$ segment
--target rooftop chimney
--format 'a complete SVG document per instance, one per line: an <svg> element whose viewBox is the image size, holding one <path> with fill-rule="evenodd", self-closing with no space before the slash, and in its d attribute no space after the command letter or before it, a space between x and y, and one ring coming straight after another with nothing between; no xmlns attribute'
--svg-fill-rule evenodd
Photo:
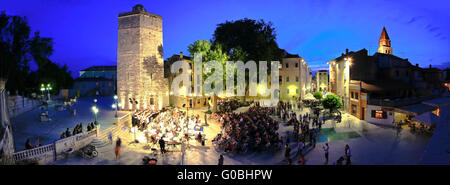
<svg viewBox="0 0 450 185"><path fill-rule="evenodd" d="M432 67L431 63L429 66L430 70Z"/></svg>
<svg viewBox="0 0 450 185"><path fill-rule="evenodd" d="M346 55L348 55L349 50L350 49L346 48Z"/></svg>
<svg viewBox="0 0 450 185"><path fill-rule="evenodd" d="M183 52L180 52L180 58L182 61L183 57Z"/></svg>

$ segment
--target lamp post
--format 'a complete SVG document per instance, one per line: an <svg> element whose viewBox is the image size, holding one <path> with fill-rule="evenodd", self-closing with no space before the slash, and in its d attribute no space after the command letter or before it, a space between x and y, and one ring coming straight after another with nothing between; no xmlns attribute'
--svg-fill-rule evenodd
<svg viewBox="0 0 450 185"><path fill-rule="evenodd" d="M47 90L48 99L50 102L50 92L49 94L50 90L52 90L51 84L50 83L48 84L47 85L45 89Z"/></svg>
<svg viewBox="0 0 450 185"><path fill-rule="evenodd" d="M99 111L96 105L97 99L94 99L94 103L95 103L93 107L92 106L92 110L93 112L95 117L95 121L94 124L97 125L98 125L97 118L98 111Z"/></svg>
<svg viewBox="0 0 450 185"><path fill-rule="evenodd" d="M44 84L41 84L41 89L40 87L42 98L45 99L45 98L44 94L45 88Z"/></svg>
<svg viewBox="0 0 450 185"><path fill-rule="evenodd" d="M115 110L115 118L119 117L118 116L117 113L119 104L118 106L118 96L116 95L114 95L114 102L113 107Z"/></svg>

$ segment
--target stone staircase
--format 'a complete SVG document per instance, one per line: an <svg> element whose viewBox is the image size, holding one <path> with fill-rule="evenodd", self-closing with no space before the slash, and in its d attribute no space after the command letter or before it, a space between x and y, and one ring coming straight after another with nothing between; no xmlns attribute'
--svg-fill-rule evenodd
<svg viewBox="0 0 450 185"><path fill-rule="evenodd" d="M122 141L122 143L128 143L132 141L133 140L132 133L131 134L128 127L127 130L123 130L123 128L118 126L113 126L113 127L106 129L102 131L101 132L100 136L94 139L91 144L97 147L98 148L110 145L110 142L108 138L108 133L111 132L112 132L113 140L113 145L117 139L117 137L120 137Z"/></svg>

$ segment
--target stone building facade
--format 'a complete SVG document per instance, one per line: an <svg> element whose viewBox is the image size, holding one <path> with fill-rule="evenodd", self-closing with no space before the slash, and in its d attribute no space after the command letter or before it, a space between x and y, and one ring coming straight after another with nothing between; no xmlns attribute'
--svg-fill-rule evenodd
<svg viewBox="0 0 450 185"><path fill-rule="evenodd" d="M184 104L184 106L190 108L194 108L207 107L209 104L208 96L205 96L202 91L202 87L201 81L195 82L194 77L195 71L194 64L192 60L192 57L183 55L183 51L178 55L174 55L165 61L165 77L169 79L169 87L173 87L172 86L173 79L180 73L170 73L170 66L175 62L179 61L183 61L189 64L190 72L189 78L191 83L189 87L186 87L191 89L189 94L188 92L186 96L175 96L171 91L169 95L169 101L172 106L182 108ZM200 79L200 76L197 77Z"/></svg>
<svg viewBox="0 0 450 185"><path fill-rule="evenodd" d="M317 90L322 92L330 90L328 88L328 81L329 83L328 77L329 79L328 71L326 70L318 70L320 71L316 71L315 75L316 81L315 80L316 85L315 86Z"/></svg>
<svg viewBox="0 0 450 185"><path fill-rule="evenodd" d="M368 51L365 48L355 52L346 50L341 56L329 61L330 83L329 87L331 92L339 96L343 102L343 106L342 110L352 114L360 119L373 123L389 125L396 121L395 117L399 117L416 116L422 112L415 112L411 107L417 107L424 109L421 102L443 96L447 93L448 89L443 84L443 72L435 68L421 68L417 65L412 65L408 60L393 55L390 40L384 27L379 42L379 51L373 55L368 55Z"/></svg>
<svg viewBox="0 0 450 185"><path fill-rule="evenodd" d="M311 91L311 86L312 80L311 71L309 67L303 58L297 55L290 54L286 52L284 56L280 65L279 74L279 87L280 97L279 95L281 101L290 101L298 98L302 99L305 95Z"/></svg>
<svg viewBox="0 0 450 185"><path fill-rule="evenodd" d="M164 78L163 45L162 17L154 14L148 13L142 5L136 5L131 12L128 12L119 14L118 34L117 65L117 90L120 106L123 110L159 109L169 105L169 101L168 94L169 90L168 79Z"/></svg>

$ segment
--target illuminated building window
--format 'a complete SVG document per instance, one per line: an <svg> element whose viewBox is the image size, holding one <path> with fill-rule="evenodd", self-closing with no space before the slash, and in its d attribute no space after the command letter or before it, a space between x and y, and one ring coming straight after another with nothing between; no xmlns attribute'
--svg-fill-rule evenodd
<svg viewBox="0 0 450 185"><path fill-rule="evenodd" d="M371 117L372 115L372 118L383 119L387 119L387 113L386 111L378 110L372 110L371 114L372 113Z"/></svg>

